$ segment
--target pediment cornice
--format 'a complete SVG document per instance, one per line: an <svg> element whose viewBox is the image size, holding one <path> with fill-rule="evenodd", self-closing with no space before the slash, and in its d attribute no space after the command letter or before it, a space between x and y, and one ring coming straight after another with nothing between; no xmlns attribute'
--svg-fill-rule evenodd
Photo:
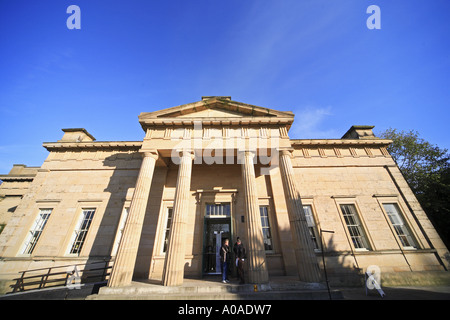
<svg viewBox="0 0 450 320"><path fill-rule="evenodd" d="M181 126L192 125L199 121L205 125L240 125L263 124L284 124L290 126L294 119L294 114L291 112L280 111L248 104L231 100L229 97L205 97L203 100L153 112L140 113L139 117L139 121L144 129L149 126L162 125Z"/></svg>

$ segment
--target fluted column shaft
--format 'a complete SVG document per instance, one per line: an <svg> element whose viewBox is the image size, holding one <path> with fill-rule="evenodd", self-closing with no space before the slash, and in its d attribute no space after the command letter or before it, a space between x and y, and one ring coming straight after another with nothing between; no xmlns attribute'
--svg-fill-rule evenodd
<svg viewBox="0 0 450 320"><path fill-rule="evenodd" d="M300 281L311 282L321 282L321 274L315 254L313 244L310 235L300 196L300 193L298 189L291 159L292 156L290 150L282 150L280 156L280 168L283 184L287 207L296 258L299 277Z"/></svg>
<svg viewBox="0 0 450 320"><path fill-rule="evenodd" d="M243 156L241 169L244 189L245 207L245 211L247 219L247 228L248 232L247 237L248 256L247 257L249 282L257 284L261 283L265 283L269 282L266 260L261 221L257 192L255 173L253 159L254 153L247 151L245 151L240 155Z"/></svg>
<svg viewBox="0 0 450 320"><path fill-rule="evenodd" d="M192 167L193 153L190 151L182 151L178 172L173 211L172 220L166 253L163 275L163 286L176 286L183 285L185 256L185 241L186 217L188 213Z"/></svg>
<svg viewBox="0 0 450 320"><path fill-rule="evenodd" d="M115 260L108 284L109 287L116 287L129 285L131 283L136 260L139 243L151 185L156 161L158 157L157 151L144 152L144 157L141 166L132 200L130 205L129 212Z"/></svg>

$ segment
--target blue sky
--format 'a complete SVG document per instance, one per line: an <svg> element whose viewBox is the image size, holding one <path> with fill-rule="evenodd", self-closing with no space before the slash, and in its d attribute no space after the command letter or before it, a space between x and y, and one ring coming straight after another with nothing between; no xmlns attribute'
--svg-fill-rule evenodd
<svg viewBox="0 0 450 320"><path fill-rule="evenodd" d="M36 1L0 0L0 173L7 173L16 162L39 167L48 155L41 143L61 139L63 128L84 127L98 140L142 140L144 135L137 118L139 114L200 100L201 96L218 95L231 96L233 100L295 113L295 121L290 133L291 138L339 138L354 124L375 125L376 133L391 127L403 130L416 129L423 138L440 147L450 149L448 129L450 93L450 0L227 0L130 0L126 1L48 0ZM381 30L370 30L366 27L367 7L374 4L381 8ZM66 8L73 3L81 8L81 30L68 30Z"/></svg>

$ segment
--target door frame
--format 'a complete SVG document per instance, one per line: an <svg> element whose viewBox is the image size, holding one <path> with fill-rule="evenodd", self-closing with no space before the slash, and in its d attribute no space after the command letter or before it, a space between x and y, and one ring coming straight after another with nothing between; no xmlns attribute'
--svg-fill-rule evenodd
<svg viewBox="0 0 450 320"><path fill-rule="evenodd" d="M201 231L202 242L201 247L201 266L200 275L201 277L208 276L208 274L204 272L205 265L205 261L204 257L206 241L205 236L206 219L214 219L206 215L207 204L211 204L230 203L230 216L226 216L229 220L230 226L230 247L232 247L233 237L235 231L236 223L235 217L236 211L236 205L238 190L236 189L230 189L219 187L211 189L197 189L195 193L197 208L198 222L203 224ZM197 235L200 236L200 231ZM222 218L225 218L223 215Z"/></svg>
<svg viewBox="0 0 450 320"><path fill-rule="evenodd" d="M218 270L217 261L217 246L216 248L216 272L205 272L206 264L206 258L207 260L206 253L208 233L208 226L215 220L221 224L228 224L229 228L229 234L228 239L231 248L232 239L233 235L233 226L231 216L227 217L204 217L203 232L203 238L202 261L202 276L217 275L222 273ZM223 240L221 235L220 246ZM217 240L215 244L217 245Z"/></svg>

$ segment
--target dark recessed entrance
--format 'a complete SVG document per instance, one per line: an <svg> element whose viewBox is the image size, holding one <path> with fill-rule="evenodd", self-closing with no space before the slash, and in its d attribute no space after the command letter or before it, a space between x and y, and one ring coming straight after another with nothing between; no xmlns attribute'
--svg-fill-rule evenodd
<svg viewBox="0 0 450 320"><path fill-rule="evenodd" d="M231 247L231 228L230 203L216 204L206 204L206 213L204 221L204 235L203 258L203 274L206 275L221 274L220 253L220 249L222 245L222 241L225 239L229 239Z"/></svg>

